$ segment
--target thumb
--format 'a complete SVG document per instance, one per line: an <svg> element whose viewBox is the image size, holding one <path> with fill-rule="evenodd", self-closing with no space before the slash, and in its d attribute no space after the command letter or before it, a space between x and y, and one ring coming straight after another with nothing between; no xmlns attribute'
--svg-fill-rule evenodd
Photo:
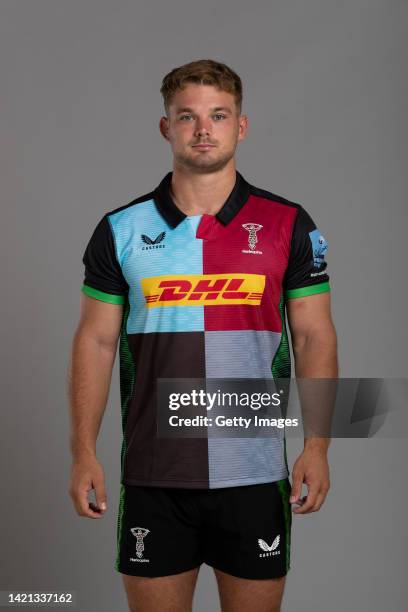
<svg viewBox="0 0 408 612"><path fill-rule="evenodd" d="M99 479L94 481L95 496L97 506L102 512L106 511L107 507L107 497L105 489L104 481L103 479Z"/></svg>
<svg viewBox="0 0 408 612"><path fill-rule="evenodd" d="M300 498L303 481L303 475L298 472L293 474L293 479L290 499L289 500L290 503L294 503L296 501Z"/></svg>

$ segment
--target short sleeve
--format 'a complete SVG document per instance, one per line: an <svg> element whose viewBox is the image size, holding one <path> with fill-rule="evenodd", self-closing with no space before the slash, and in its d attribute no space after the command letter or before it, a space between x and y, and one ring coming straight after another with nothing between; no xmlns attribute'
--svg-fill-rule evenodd
<svg viewBox="0 0 408 612"><path fill-rule="evenodd" d="M85 274L83 284L81 290L87 295L96 299L110 303L117 304L124 304L128 293L129 287L123 275L121 267L117 259L113 234L106 214L100 221L96 227L86 247L82 260L85 267Z"/></svg>
<svg viewBox="0 0 408 612"><path fill-rule="evenodd" d="M330 290L329 277L326 269L327 265L325 258L328 248L327 241L317 228L313 220L303 207L299 205L298 211L293 227L289 260L283 283L284 297L287 299L306 296L318 293L322 293Z"/></svg>

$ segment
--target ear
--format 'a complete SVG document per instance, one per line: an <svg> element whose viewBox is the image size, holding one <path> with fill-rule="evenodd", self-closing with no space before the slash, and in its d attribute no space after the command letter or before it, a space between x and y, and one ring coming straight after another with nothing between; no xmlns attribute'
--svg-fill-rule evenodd
<svg viewBox="0 0 408 612"><path fill-rule="evenodd" d="M239 118L239 133L238 140L244 140L246 137L247 132L248 128L248 119L247 115L241 115Z"/></svg>
<svg viewBox="0 0 408 612"><path fill-rule="evenodd" d="M167 140L169 140L168 134L169 124L168 119L165 115L160 118L159 127L160 131L163 137Z"/></svg>

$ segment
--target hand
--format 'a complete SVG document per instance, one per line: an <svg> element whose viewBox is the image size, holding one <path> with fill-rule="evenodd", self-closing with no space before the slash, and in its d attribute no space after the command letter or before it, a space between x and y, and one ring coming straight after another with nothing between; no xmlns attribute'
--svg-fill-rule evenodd
<svg viewBox="0 0 408 612"><path fill-rule="evenodd" d="M90 518L101 518L106 510L106 496L104 480L104 472L102 466L98 461L95 456L83 456L74 459L72 466L69 493L74 503L75 508L78 514ZM88 492L93 489L95 490L96 505L88 500Z"/></svg>
<svg viewBox="0 0 408 612"><path fill-rule="evenodd" d="M293 513L302 514L318 511L322 505L330 488L329 469L326 451L315 448L305 448L294 464L292 472L292 487L290 503L300 506L299 508L292 508ZM301 499L300 497L303 481L307 484L308 494Z"/></svg>

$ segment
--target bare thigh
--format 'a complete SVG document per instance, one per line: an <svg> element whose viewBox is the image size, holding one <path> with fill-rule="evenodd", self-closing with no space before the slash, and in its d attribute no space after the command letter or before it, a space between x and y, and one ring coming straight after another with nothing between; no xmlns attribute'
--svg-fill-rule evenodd
<svg viewBox="0 0 408 612"><path fill-rule="evenodd" d="M122 577L128 601L130 612L191 612L192 608L193 596L199 570L199 567L195 569L173 575L161 577L141 577L122 574Z"/></svg>
<svg viewBox="0 0 408 612"><path fill-rule="evenodd" d="M255 610L258 612L280 612L286 577L275 579L271 579L253 580L237 578L214 568L215 575L217 580L222 612L241 612L244 610Z"/></svg>

